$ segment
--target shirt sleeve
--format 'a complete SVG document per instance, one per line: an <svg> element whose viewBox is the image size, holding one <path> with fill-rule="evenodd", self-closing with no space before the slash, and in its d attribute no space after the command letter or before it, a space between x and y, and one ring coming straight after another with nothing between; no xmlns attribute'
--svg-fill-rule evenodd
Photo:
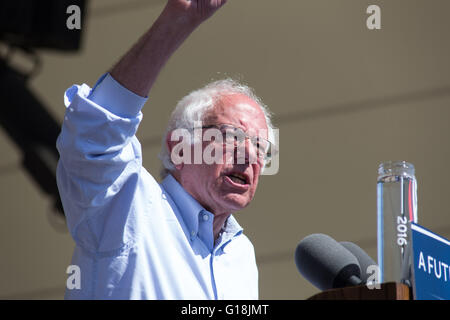
<svg viewBox="0 0 450 320"><path fill-rule="evenodd" d="M92 91L86 84L73 86L65 92L64 100L66 109L61 131L56 143L60 156L57 168L57 182L69 230L77 245L91 252L107 252L117 250L131 243L133 238L126 226L133 217L133 200L142 166L141 147L135 135L142 117L141 109L148 98L136 95L119 84L109 74L105 74L99 80Z"/></svg>

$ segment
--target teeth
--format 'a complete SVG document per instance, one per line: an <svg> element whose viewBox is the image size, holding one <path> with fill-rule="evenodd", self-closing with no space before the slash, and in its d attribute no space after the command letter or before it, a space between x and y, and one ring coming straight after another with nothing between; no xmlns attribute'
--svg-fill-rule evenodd
<svg viewBox="0 0 450 320"><path fill-rule="evenodd" d="M232 176L230 176L230 179L234 182L240 184L244 184L244 182L239 178Z"/></svg>
<svg viewBox="0 0 450 320"><path fill-rule="evenodd" d="M246 179L246 178L243 174L235 173L233 175L239 178L240 178L245 181Z"/></svg>
<svg viewBox="0 0 450 320"><path fill-rule="evenodd" d="M247 183L246 182L246 177L244 175L237 173L233 173L233 174L229 176L232 181L236 183L243 184Z"/></svg>

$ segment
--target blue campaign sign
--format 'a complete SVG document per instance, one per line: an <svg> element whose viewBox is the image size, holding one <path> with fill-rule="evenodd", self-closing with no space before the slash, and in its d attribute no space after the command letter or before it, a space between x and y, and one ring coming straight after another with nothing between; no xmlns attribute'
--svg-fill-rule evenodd
<svg viewBox="0 0 450 320"><path fill-rule="evenodd" d="M414 268L413 283L414 296L416 300L450 300L450 241L416 224L411 223L412 235L413 257Z"/></svg>

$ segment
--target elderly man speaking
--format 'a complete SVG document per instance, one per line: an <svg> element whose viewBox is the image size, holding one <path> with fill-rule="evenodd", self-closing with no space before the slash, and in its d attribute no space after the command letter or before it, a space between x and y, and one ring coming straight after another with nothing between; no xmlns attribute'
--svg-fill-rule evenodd
<svg viewBox="0 0 450 320"><path fill-rule="evenodd" d="M153 25L111 70L100 78L92 89L85 84L73 86L65 92L66 113L57 145L60 155L57 171L57 182L71 234L76 244L71 264L80 267L80 284L66 289L66 299L258 299L258 274L253 246L232 214L247 206L254 196L260 175L275 148L270 140L272 127L267 109L249 88L232 80L217 81L191 93L180 101L172 114L164 139L161 154L165 177L160 185L142 166L141 147L135 135L142 116L141 110L148 94L161 69L173 53L194 30L225 4L226 0L169 0L162 13ZM209 154L219 161L192 161L199 146L202 155ZM190 132L194 138L186 149L186 136L176 135L180 129ZM204 137L209 130L214 130L209 140ZM200 140L196 139L193 131L200 132Z"/></svg>

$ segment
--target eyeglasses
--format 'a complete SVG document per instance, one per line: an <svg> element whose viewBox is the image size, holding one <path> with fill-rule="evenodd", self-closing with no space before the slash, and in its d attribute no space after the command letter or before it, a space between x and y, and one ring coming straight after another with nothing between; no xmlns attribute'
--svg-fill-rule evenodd
<svg viewBox="0 0 450 320"><path fill-rule="evenodd" d="M264 138L257 136L251 136L245 132L242 129L229 124L220 124L218 125L209 125L200 127L203 129L209 129L213 128L217 129L221 132L222 136L222 140L224 144L230 145L239 146L243 144L248 138L257 151L257 157L264 161L265 165L271 162L272 157L277 151L275 145L268 140Z"/></svg>

